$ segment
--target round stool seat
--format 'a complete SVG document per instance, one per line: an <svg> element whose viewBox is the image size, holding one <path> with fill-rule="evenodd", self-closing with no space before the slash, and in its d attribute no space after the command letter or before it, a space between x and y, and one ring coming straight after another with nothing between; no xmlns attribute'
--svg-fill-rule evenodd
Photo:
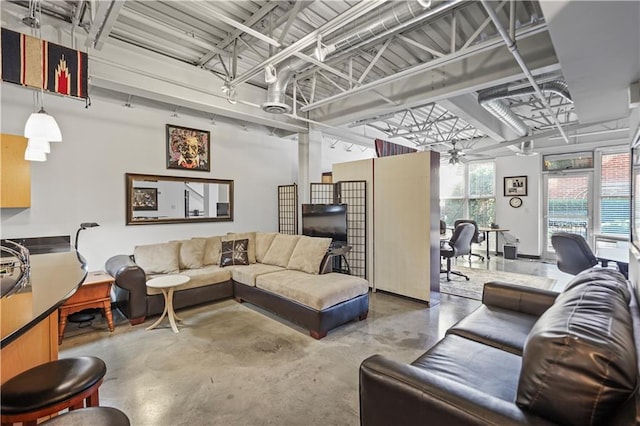
<svg viewBox="0 0 640 426"><path fill-rule="evenodd" d="M130 422L127 416L121 411L115 408L109 407L91 407L72 411L62 414L40 424L42 425L53 426L84 426L88 425L95 426L130 426Z"/></svg>
<svg viewBox="0 0 640 426"><path fill-rule="evenodd" d="M10 379L0 387L1 397L1 410L3 415L19 414L36 411L65 401L79 394L100 382L106 373L106 365L101 359L94 357L78 357L61 359L36 366Z"/></svg>

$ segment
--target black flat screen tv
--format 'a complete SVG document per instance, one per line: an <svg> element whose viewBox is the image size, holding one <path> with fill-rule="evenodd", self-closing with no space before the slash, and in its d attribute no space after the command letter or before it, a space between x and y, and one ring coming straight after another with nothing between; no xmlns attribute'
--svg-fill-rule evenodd
<svg viewBox="0 0 640 426"><path fill-rule="evenodd" d="M302 204L302 234L308 236L332 238L335 242L347 242L347 204Z"/></svg>

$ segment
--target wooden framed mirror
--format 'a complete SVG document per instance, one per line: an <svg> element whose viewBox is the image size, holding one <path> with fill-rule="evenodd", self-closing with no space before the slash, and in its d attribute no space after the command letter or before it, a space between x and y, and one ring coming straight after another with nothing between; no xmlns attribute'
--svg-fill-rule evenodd
<svg viewBox="0 0 640 426"><path fill-rule="evenodd" d="M234 210L233 197L234 181L230 180L138 174L126 173L126 225L134 225L168 223L183 223L233 221L233 214Z"/></svg>

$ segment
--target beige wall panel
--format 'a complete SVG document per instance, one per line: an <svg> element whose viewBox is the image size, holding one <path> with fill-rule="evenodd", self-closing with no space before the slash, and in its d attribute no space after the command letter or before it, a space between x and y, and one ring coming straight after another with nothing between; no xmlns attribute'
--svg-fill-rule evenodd
<svg viewBox="0 0 640 426"><path fill-rule="evenodd" d="M371 287L375 288L375 280L373 264L374 260L373 255L374 250L373 217L374 213L373 206L373 159L366 159L357 161L333 164L332 168L333 182L363 180L367 182L367 253L366 257L367 267L367 277Z"/></svg>
<svg viewBox="0 0 640 426"><path fill-rule="evenodd" d="M427 152L374 159L374 231L375 239L374 262L374 274L376 278L376 288L423 301L430 301L431 250L430 243L431 211L430 191L431 171L431 154Z"/></svg>

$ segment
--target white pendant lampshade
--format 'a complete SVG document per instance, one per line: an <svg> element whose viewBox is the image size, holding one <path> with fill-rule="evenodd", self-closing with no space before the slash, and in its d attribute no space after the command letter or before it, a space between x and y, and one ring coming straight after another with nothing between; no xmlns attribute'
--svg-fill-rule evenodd
<svg viewBox="0 0 640 426"><path fill-rule="evenodd" d="M25 124L24 136L29 139L40 139L52 142L58 142L62 141L61 131L57 123L53 117L47 114L42 107L38 113L32 113Z"/></svg>
<svg viewBox="0 0 640 426"><path fill-rule="evenodd" d="M38 150L33 149L28 146L26 150L25 151L25 157L24 155L25 160L30 161L45 161L47 160L46 153L43 152Z"/></svg>
<svg viewBox="0 0 640 426"><path fill-rule="evenodd" d="M49 141L42 139L33 139L33 138L28 140L28 144L27 148L36 151L40 151L46 154L50 153L51 152L50 145Z"/></svg>

